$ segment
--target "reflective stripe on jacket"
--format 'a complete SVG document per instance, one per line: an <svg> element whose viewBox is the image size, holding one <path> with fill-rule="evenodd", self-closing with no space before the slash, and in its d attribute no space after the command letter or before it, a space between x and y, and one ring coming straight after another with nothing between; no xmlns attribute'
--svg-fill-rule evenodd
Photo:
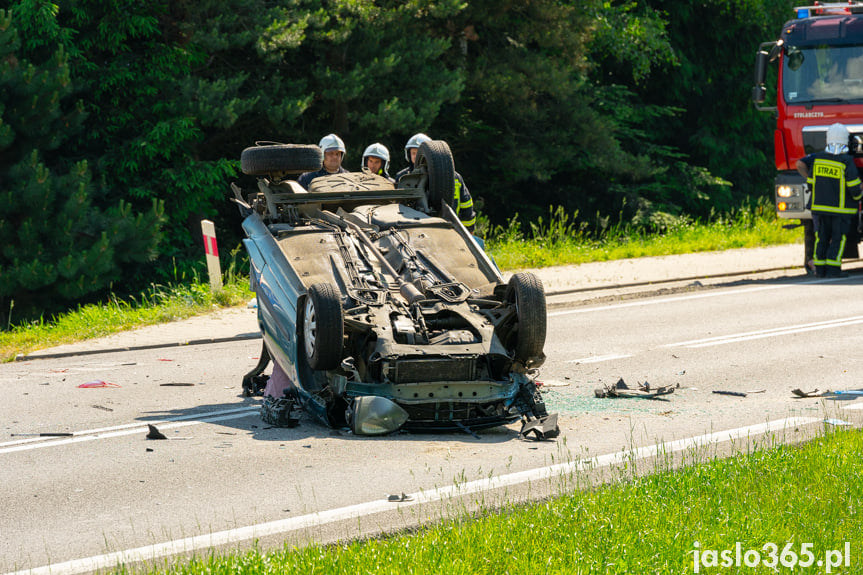
<svg viewBox="0 0 863 575"><path fill-rule="evenodd" d="M476 223L476 212L474 208L474 203L469 191L460 174L455 173L455 198L457 198L457 203L455 211L460 221L468 230L472 232Z"/></svg>

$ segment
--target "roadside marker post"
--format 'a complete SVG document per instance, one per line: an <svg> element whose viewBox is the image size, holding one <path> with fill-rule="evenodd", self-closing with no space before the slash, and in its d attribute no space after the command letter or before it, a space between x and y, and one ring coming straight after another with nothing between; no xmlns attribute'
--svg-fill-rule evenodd
<svg viewBox="0 0 863 575"><path fill-rule="evenodd" d="M222 289L222 282L220 264L214 223L209 220L202 220L201 222L205 252L211 289L213 291L217 291Z"/></svg>

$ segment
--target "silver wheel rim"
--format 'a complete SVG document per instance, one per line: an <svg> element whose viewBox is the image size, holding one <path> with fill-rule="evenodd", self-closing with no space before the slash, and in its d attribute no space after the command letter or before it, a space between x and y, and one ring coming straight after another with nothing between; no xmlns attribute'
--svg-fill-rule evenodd
<svg viewBox="0 0 863 575"><path fill-rule="evenodd" d="M316 311L311 297L307 296L304 315L304 344L306 352L308 358L312 358L315 350L316 326Z"/></svg>

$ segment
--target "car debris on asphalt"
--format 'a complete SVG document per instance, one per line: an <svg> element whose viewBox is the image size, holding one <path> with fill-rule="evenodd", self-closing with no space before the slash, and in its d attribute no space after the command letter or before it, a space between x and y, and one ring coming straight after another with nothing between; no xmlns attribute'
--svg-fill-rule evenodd
<svg viewBox="0 0 863 575"><path fill-rule="evenodd" d="M748 393L744 392L740 392L725 390L713 390L712 392L713 394L724 395L739 397L746 397Z"/></svg>
<svg viewBox="0 0 863 575"><path fill-rule="evenodd" d="M84 389L101 388L117 388L121 387L119 384L107 382L100 380L96 380L81 384L76 387Z"/></svg>
<svg viewBox="0 0 863 575"><path fill-rule="evenodd" d="M828 390L821 393L820 394L817 388L809 392L805 392L798 388L791 391L797 398L822 398L840 401L852 401L863 395L863 389L851 390L840 390L832 391Z"/></svg>
<svg viewBox="0 0 863 575"><path fill-rule="evenodd" d="M149 431L146 438L152 440L166 440L168 439L164 434L159 431L157 427L151 424L148 424Z"/></svg>
<svg viewBox="0 0 863 575"><path fill-rule="evenodd" d="M41 433L12 433L11 436L27 436L50 437L67 437L75 435L70 432L43 432Z"/></svg>
<svg viewBox="0 0 863 575"><path fill-rule="evenodd" d="M653 387L646 380L643 385L639 383L637 388L633 389L628 386L621 377L614 386L603 385L602 389L597 387L594 391L596 398L641 398L652 399L673 393L675 389L679 387L679 384Z"/></svg>
<svg viewBox="0 0 863 575"><path fill-rule="evenodd" d="M557 437L560 431L557 421L558 417L558 413L553 413L544 417L530 420L524 420L519 436L523 438L527 438L529 434L533 434L535 440L540 441L551 439Z"/></svg>
<svg viewBox="0 0 863 575"><path fill-rule="evenodd" d="M288 428L293 428L299 426L299 417L291 412L298 408L294 398L290 396L286 393L282 398L276 398L270 395L266 395L261 405L260 415L263 421L275 427Z"/></svg>

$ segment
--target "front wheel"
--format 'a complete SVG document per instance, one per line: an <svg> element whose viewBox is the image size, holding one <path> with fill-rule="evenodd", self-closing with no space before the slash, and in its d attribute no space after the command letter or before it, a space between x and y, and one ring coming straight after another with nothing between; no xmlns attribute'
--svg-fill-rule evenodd
<svg viewBox="0 0 863 575"><path fill-rule="evenodd" d="M507 287L506 301L516 307L517 324L511 351L514 358L527 366L536 366L542 363L545 357L543 351L547 328L547 314L544 290L540 280L534 274L527 272L513 274Z"/></svg>
<svg viewBox="0 0 863 575"><path fill-rule="evenodd" d="M303 313L303 345L306 357L311 368L315 370L330 370L339 366L341 361L344 335L344 321L341 300L338 292L331 283L323 283L313 284L309 289L305 301Z"/></svg>

